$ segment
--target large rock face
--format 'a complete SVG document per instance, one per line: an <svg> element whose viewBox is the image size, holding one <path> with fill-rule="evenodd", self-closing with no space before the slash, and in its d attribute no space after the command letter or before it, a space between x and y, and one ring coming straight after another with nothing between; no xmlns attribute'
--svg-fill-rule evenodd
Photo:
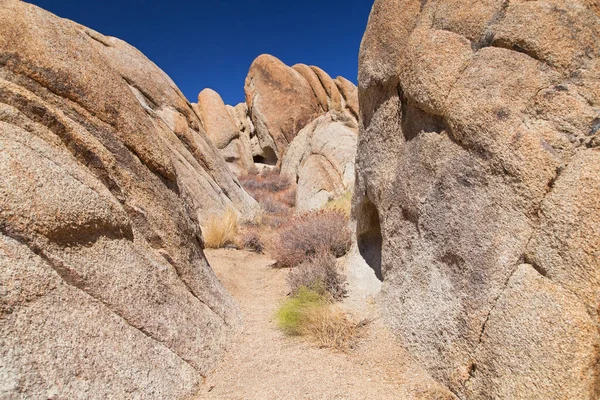
<svg viewBox="0 0 600 400"><path fill-rule="evenodd" d="M302 130L290 145L282 162L281 169L281 175L286 177L292 182L297 182L297 192L296 207L299 213L322 208L328 201L340 196L354 188L355 176L354 164L356 155L358 128L356 122L345 114L336 112L329 112L312 122Z"/></svg>
<svg viewBox="0 0 600 400"><path fill-rule="evenodd" d="M600 17L590 1L461 1L377 0L374 5L360 51L359 91L361 123L357 161L357 185L354 208L359 249L384 281L380 300L387 318L414 356L461 398L492 398L597 399L600 394L600 345L598 309L600 302L600 159Z"/></svg>
<svg viewBox="0 0 600 400"><path fill-rule="evenodd" d="M215 363L240 319L237 307L215 277L203 255L199 222L207 212L230 206L248 214L255 204L239 187L202 128L192 108L171 80L137 50L117 39L107 37L21 1L0 0L0 230L0 398L181 398L193 394L203 375Z"/></svg>
<svg viewBox="0 0 600 400"><path fill-rule="evenodd" d="M256 161L279 165L289 145L300 131L319 116L330 111L348 114L350 118L358 119L357 98L357 90L351 82L341 77L334 79L318 67L299 64L289 67L273 56L261 55L252 63L245 84L246 103L252 120L260 150L260 155L254 157Z"/></svg>

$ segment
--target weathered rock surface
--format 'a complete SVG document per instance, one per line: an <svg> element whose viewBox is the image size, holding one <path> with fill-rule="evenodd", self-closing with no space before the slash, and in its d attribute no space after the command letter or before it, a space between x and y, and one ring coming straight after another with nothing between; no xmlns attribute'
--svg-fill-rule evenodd
<svg viewBox="0 0 600 400"><path fill-rule="evenodd" d="M289 67L273 56L261 55L251 65L245 84L246 102L255 130L256 140L260 149L258 161L273 164L279 163L285 154L289 145L300 131L319 116L330 111L346 113L352 118L357 119L358 92L352 83L341 77L334 80L320 68L299 64Z"/></svg>
<svg viewBox="0 0 600 400"><path fill-rule="evenodd" d="M378 0L374 5L360 51L359 88L361 123L357 161L357 183L354 208L359 250L384 280L380 301L392 326L413 354L430 372L461 398L551 398L596 399L600 394L600 343L598 309L600 302L600 217L598 200L600 144L600 17L589 1L452 1Z"/></svg>
<svg viewBox="0 0 600 400"><path fill-rule="evenodd" d="M222 287L204 258L199 223L207 212L232 207L249 214L256 204L238 185L215 147L211 144L190 104L167 76L133 47L18 0L1 0L0 5L0 241L0 398L183 398L194 393L202 377L218 359L240 319L237 306Z"/></svg>
<svg viewBox="0 0 600 400"><path fill-rule="evenodd" d="M253 166L253 160L251 154L251 146L249 136L245 134L246 126L242 122L237 120L238 116L237 113L232 114L223 101L218 93L210 89L205 89L198 95L198 103L192 105L198 115L205 130L213 144L220 150L221 154L233 172L237 175L241 175L247 173Z"/></svg>
<svg viewBox="0 0 600 400"><path fill-rule="evenodd" d="M292 182L297 182L297 192L296 207L299 212L322 208L328 201L340 196L346 192L353 190L355 177L354 163L356 155L358 128L354 120L339 112L330 112L313 121L301 131L290 145L282 162L281 175L286 177Z"/></svg>

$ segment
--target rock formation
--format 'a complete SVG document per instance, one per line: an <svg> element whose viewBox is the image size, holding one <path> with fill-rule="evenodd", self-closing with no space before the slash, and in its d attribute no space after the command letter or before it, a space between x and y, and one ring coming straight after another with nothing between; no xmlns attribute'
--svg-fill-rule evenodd
<svg viewBox="0 0 600 400"><path fill-rule="evenodd" d="M199 223L207 212L232 207L244 213L251 213L256 204L239 186L207 136L190 104L167 76L133 47L18 0L0 0L0 223L0 398L183 398L193 394L202 377L216 361L239 321L239 310L213 274L204 257Z"/></svg>
<svg viewBox="0 0 600 400"><path fill-rule="evenodd" d="M600 16L590 3L582 0L514 1L463 1L376 0L360 51L359 91L361 124L357 162L357 185L354 203L358 244L373 268L380 269L384 284L380 300L390 323L415 357L461 398L496 398L597 399L600 394L600 343L598 310L600 302L600 52Z"/></svg>
<svg viewBox="0 0 600 400"><path fill-rule="evenodd" d="M291 143L282 161L281 175L288 177L291 182L297 182L297 192L296 207L299 213L321 208L330 200L343 195L354 188L355 173L354 166L356 154L358 129L356 122L345 114L337 112L330 112L313 121L301 131Z"/></svg>
<svg viewBox="0 0 600 400"><path fill-rule="evenodd" d="M357 119L357 91L352 83L340 76L334 80L318 67L310 67L300 63L290 68L273 56L261 55L252 63L245 84L246 101L249 116L252 120L258 144L263 154L259 160L272 164L280 163L289 145L300 131L319 116L331 111L348 114L350 118Z"/></svg>
<svg viewBox="0 0 600 400"><path fill-rule="evenodd" d="M246 173L255 167L266 168L280 167L289 147L299 133L321 116L330 113L345 121L346 127L356 128L359 116L358 109L358 91L355 85L343 77L331 78L328 74L318 67L299 64L289 67L272 55L261 55L252 63L245 83L246 103L241 103L234 107L224 104L219 94L207 88L200 93L197 104L192 104L209 136L229 165L231 170L238 175ZM291 169L297 170L300 165L290 165L291 160L302 161L296 145L296 155L288 157L287 167L290 177L295 176ZM306 192L305 200L313 195ZM326 190L330 191L334 188L329 185ZM229 113L230 119L225 112L225 108Z"/></svg>
<svg viewBox="0 0 600 400"><path fill-rule="evenodd" d="M289 67L273 56L261 55L252 63L245 84L246 102L233 107L226 106L232 119L227 118L222 110L224 106L218 94L210 90L201 91L198 104L194 105L213 143L220 149L231 148L230 143L241 143L227 154L222 152L234 172L238 174L249 171L253 167L280 167L282 174L298 184L297 199L297 211L302 212L320 208L333 198L352 190L354 186L354 164L357 142L358 118L358 91L353 83L342 77L332 78L320 68L299 64ZM235 160L250 160L254 161L250 167L233 165Z"/></svg>
<svg viewBox="0 0 600 400"><path fill-rule="evenodd" d="M237 111L232 112L224 103L219 94L210 89L205 89L198 95L198 103L192 105L201 121L202 125L206 131L210 140L220 151L222 156L228 164L230 169L237 175L241 175L246 173L252 168L253 164L252 152L249 133L245 124L241 121Z"/></svg>

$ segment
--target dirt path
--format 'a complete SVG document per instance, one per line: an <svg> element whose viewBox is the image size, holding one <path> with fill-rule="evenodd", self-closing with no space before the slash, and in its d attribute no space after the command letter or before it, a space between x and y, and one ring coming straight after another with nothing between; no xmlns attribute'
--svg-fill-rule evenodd
<svg viewBox="0 0 600 400"><path fill-rule="evenodd" d="M326 349L320 349L300 338L287 337L278 331L272 317L278 305L287 293L285 278L287 271L272 269L267 257L248 252L233 250L206 250L206 256L219 278L240 304L245 320L245 326L220 365L207 378L200 395L201 399L413 399L442 399L449 398L447 393L411 362L404 350L399 346L389 332L378 321L370 325L357 348L349 353L336 352Z"/></svg>

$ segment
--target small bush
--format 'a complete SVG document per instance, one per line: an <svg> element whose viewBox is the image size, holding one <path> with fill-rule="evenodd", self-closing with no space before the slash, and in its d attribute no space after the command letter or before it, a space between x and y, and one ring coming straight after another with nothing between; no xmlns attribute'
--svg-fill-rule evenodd
<svg viewBox="0 0 600 400"><path fill-rule="evenodd" d="M249 174L242 176L239 180L242 186L255 198L264 196L264 192L273 193L281 192L287 189L291 186L291 182L286 178L280 175L278 170L263 170L263 172L259 174Z"/></svg>
<svg viewBox="0 0 600 400"><path fill-rule="evenodd" d="M356 323L350 320L346 314L339 307L331 306L325 306L308 308L300 326L300 333L310 337L317 343L319 347L345 350L353 347L356 340L359 336L362 328L369 322L363 321Z"/></svg>
<svg viewBox="0 0 600 400"><path fill-rule="evenodd" d="M260 205L263 212L262 217L261 224L271 228L278 228L289 219L293 211L292 209L295 203L295 189L288 179L281 177L277 171L271 170L266 170L259 174L249 174L239 179L244 188Z"/></svg>
<svg viewBox="0 0 600 400"><path fill-rule="evenodd" d="M212 215L209 217L203 230L204 241L206 248L216 249L225 247L234 244L238 231L238 218L234 210L229 208L221 215Z"/></svg>
<svg viewBox="0 0 600 400"><path fill-rule="evenodd" d="M282 226L274 244L272 252L280 267L294 267L321 252L327 252L336 257L340 257L346 254L351 245L350 232L347 219L341 212L329 210L323 210L316 212L312 212L292 219Z"/></svg>
<svg viewBox="0 0 600 400"><path fill-rule="evenodd" d="M345 350L353 347L354 342L358 338L363 327L367 325L369 321L364 320L357 323L352 322L341 309L330 304L324 296L305 287L300 287L298 293L284 302L276 313L276 319L279 327L285 334L296 336L306 336L312 338L320 347L324 347Z"/></svg>
<svg viewBox="0 0 600 400"><path fill-rule="evenodd" d="M290 187L289 189L283 192L279 195L279 201L289 207L295 207L296 205L296 196L297 192L295 187Z"/></svg>
<svg viewBox="0 0 600 400"><path fill-rule="evenodd" d="M347 288L346 277L338 272L337 267L337 263L335 257L329 253L321 252L312 258L301 263L296 267L291 270L287 277L287 281L291 289L292 294L296 296L302 287L307 287L323 296L330 296L335 300L340 301L347 295Z"/></svg>
<svg viewBox="0 0 600 400"><path fill-rule="evenodd" d="M239 247L248 250L261 254L262 254L264 250L264 246L261 239L259 234L255 230L250 230L241 235L239 242Z"/></svg>
<svg viewBox="0 0 600 400"><path fill-rule="evenodd" d="M265 198L259 202L262 209L265 213L273 215L274 214L284 214L289 213L289 209L290 207L286 205L271 198Z"/></svg>
<svg viewBox="0 0 600 400"><path fill-rule="evenodd" d="M288 223L290 219L290 214L278 215L276 214L272 215L268 215L268 214L263 217L262 222L263 226L265 226L276 230Z"/></svg>
<svg viewBox="0 0 600 400"><path fill-rule="evenodd" d="M310 308L324 306L326 302L325 298L316 292L305 287L301 287L296 295L287 299L276 312L276 318L279 328L285 333L289 335L300 335L302 331L302 325L304 321L306 311Z"/></svg>

